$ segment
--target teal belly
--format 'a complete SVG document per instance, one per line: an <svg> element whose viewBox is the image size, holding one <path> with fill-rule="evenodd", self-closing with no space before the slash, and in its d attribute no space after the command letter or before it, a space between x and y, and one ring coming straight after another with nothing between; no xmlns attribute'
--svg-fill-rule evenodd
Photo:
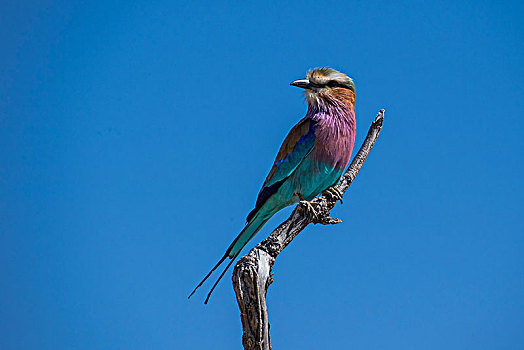
<svg viewBox="0 0 524 350"><path fill-rule="evenodd" d="M320 193L336 183L339 179L342 173L329 165L317 162L307 157L296 170L293 174L290 180L294 189L295 187L295 192L300 194L302 198L309 201Z"/></svg>

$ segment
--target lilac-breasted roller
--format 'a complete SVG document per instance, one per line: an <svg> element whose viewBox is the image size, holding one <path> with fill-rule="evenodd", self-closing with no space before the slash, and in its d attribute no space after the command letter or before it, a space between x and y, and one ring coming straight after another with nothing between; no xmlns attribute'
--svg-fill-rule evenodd
<svg viewBox="0 0 524 350"><path fill-rule="evenodd" d="M304 89L308 109L305 117L292 128L282 144L271 169L258 195L254 209L248 215L245 227L229 246L224 255L193 291L189 297L200 287L216 268L222 264L227 258L231 260L211 289L205 301L207 302L213 290L242 249L274 214L283 208L303 200L308 201L338 182L349 161L355 138L355 116L354 112L355 96L355 85L349 77L331 68L324 67L309 70L304 79L294 80L290 85Z"/></svg>

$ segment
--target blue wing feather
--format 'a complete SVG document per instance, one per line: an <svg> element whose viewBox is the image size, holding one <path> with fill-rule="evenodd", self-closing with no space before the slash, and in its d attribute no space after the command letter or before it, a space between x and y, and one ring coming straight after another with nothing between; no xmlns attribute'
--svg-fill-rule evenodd
<svg viewBox="0 0 524 350"><path fill-rule="evenodd" d="M271 195L275 193L282 184L295 170L313 149L315 140L314 123L310 118L304 118L294 127L291 130L285 139L278 153L272 168L269 173L258 195L255 207L249 214L247 218L248 222L262 206Z"/></svg>

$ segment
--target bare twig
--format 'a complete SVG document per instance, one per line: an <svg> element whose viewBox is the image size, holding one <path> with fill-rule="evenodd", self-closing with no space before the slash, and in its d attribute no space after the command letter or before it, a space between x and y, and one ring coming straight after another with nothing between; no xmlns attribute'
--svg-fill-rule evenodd
<svg viewBox="0 0 524 350"><path fill-rule="evenodd" d="M266 293L273 280L271 271L276 258L281 251L310 223L327 225L340 223L341 220L330 217L330 211L335 205L339 198L338 194L342 195L349 187L355 178L379 135L383 122L384 110L380 110L372 124L360 149L355 156L351 164L339 182L329 190L310 202L317 214L314 217L305 205L298 205L287 220L281 224L266 238L238 261L233 272L233 285L240 311L243 330L243 342L244 349L271 350L268 316L266 304Z"/></svg>

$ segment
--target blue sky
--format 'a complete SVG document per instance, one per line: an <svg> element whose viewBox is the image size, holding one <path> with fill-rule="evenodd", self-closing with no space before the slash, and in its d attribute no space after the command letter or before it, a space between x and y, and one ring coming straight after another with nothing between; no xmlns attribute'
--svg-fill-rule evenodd
<svg viewBox="0 0 524 350"><path fill-rule="evenodd" d="M241 325L229 275L221 282L207 307L202 304L207 286L188 301L187 294L216 261L241 229L286 132L306 113L301 91L287 85L311 67L329 65L353 77L357 87L357 147L380 107L387 109L383 132L353 185L333 214L345 221L334 227L309 226L278 258L268 296L273 348L299 348L404 349L521 349L524 343L524 272L523 175L524 41L523 2L513 1L376 2L298 1L282 4L263 2L215 2L13 1L0 4L0 281L0 349L241 349ZM261 240L290 213L291 207L275 216L248 247Z"/></svg>

